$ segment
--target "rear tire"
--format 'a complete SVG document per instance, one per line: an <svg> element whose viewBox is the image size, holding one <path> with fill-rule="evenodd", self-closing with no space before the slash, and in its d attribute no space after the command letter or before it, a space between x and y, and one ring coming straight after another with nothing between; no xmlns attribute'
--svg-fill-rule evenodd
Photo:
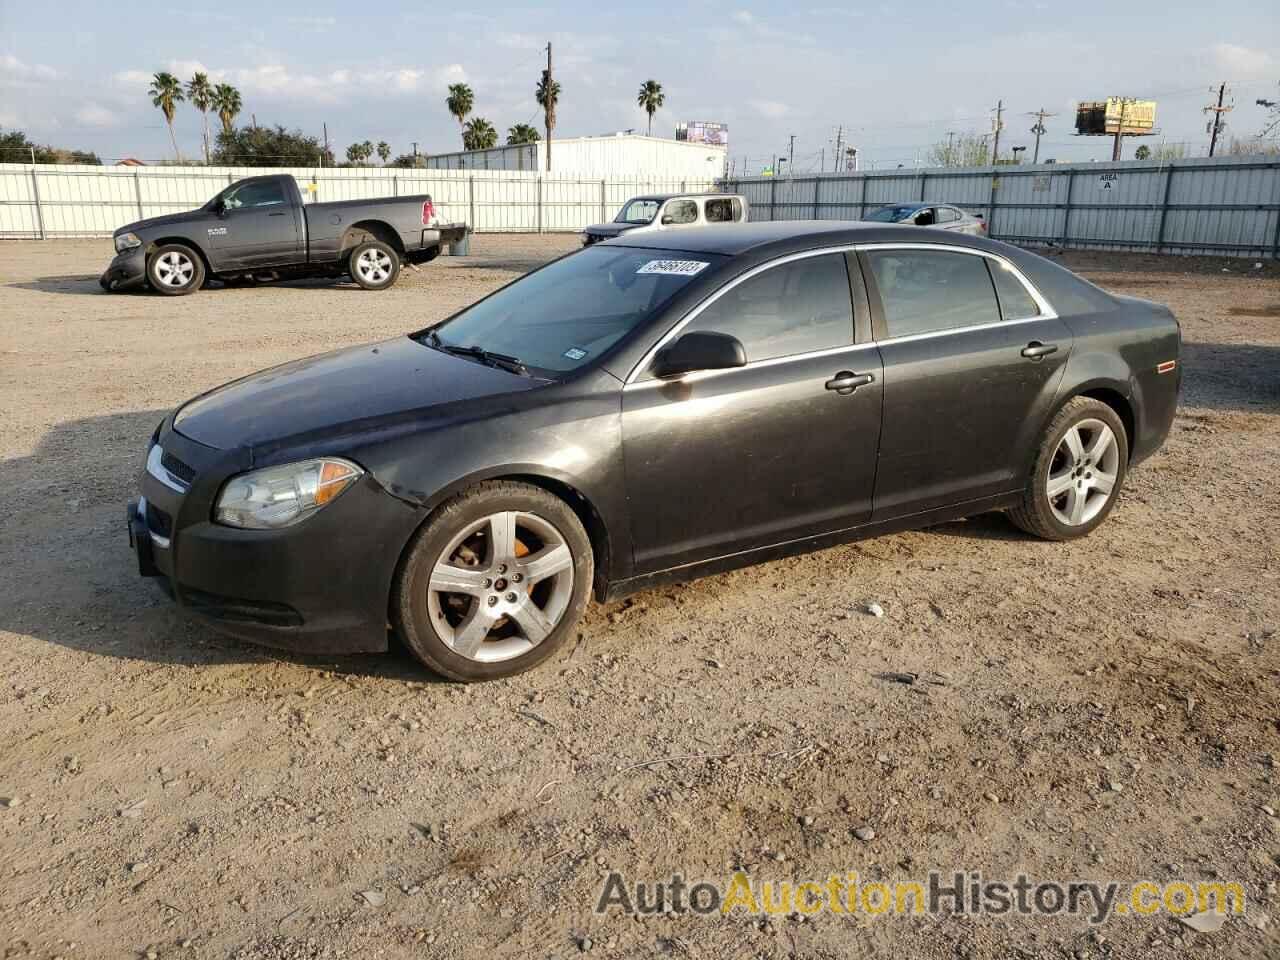
<svg viewBox="0 0 1280 960"><path fill-rule="evenodd" d="M577 514L565 502L539 487L515 482L493 481L478 484L441 505L414 537L397 572L389 610L397 634L425 666L448 679L470 682L501 678L528 670L552 656L571 637L589 602L594 570L591 542Z"/></svg>
<svg viewBox="0 0 1280 960"><path fill-rule="evenodd" d="M1039 448L1020 505L1009 510L1009 518L1022 530L1047 540L1062 541L1085 536L1102 523L1113 509L1126 476L1128 459L1128 437L1122 421L1110 406L1092 398L1076 397L1065 404L1048 426Z"/></svg>
<svg viewBox="0 0 1280 960"><path fill-rule="evenodd" d="M204 263L200 256L190 248L181 244L166 244L156 249L147 260L147 280L154 291L169 296L183 296L194 292L202 287L205 277Z"/></svg>
<svg viewBox="0 0 1280 960"><path fill-rule="evenodd" d="M353 280L365 290L381 290L392 286L397 280L401 267L400 257L396 251L384 242L376 240L367 240L353 248L348 259L348 269Z"/></svg>

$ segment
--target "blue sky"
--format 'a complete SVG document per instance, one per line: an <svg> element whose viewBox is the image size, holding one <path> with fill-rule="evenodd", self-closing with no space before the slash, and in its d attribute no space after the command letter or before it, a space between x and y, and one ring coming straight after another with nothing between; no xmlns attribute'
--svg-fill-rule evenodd
<svg viewBox="0 0 1280 960"><path fill-rule="evenodd" d="M1042 107L1059 115L1049 120L1041 155L1065 159L1109 158L1109 142L1072 137L1074 102L1117 94L1158 99L1158 124L1169 141L1189 141L1194 155L1207 141L1201 109L1214 82L1230 81L1236 109L1229 117L1235 134L1256 134L1265 115L1256 98L1280 99L1280 5L1250 0L1225 5L1144 0L1105 3L1005 0L829 5L819 0L764 5L698 2L613 5L572 0L535 6L477 4L459 9L419 2L276 2L160 5L129 0L35 4L25 0L0 0L0 127L23 129L37 141L96 150L105 157L163 158L169 150L163 119L145 94L151 72L167 68L185 79L197 68L237 85L259 123L285 123L318 135L324 121L339 155L351 141L386 139L396 152L457 150L459 129L444 107L446 85L465 80L476 92L476 112L499 128L541 120L532 94L550 38L562 91L557 136L592 135L646 125L634 96L641 81L654 77L665 86L667 105L655 118L654 133L670 137L678 119L727 121L734 167L755 170L796 135L796 171L816 168L824 147L829 165L836 125L877 166L911 164L949 131L989 131L991 108L1003 97L1006 108L1005 144L1030 144L1028 112ZM184 153L198 154L199 115L184 107L176 126Z"/></svg>

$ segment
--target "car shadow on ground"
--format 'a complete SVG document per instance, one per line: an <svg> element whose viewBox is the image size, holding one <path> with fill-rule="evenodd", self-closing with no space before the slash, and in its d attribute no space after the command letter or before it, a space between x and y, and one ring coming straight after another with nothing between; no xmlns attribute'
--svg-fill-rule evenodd
<svg viewBox="0 0 1280 960"><path fill-rule="evenodd" d="M1249 343L1222 343L1184 342L1182 346L1182 360L1184 375L1181 401L1183 405L1215 410L1273 414L1280 413L1280 346Z"/></svg>
<svg viewBox="0 0 1280 960"><path fill-rule="evenodd" d="M73 420L53 427L30 455L0 460L0 487L9 493L0 514L0 598L0 630L89 654L127 660L193 666L284 662L355 677L424 682L437 680L392 638L388 653L341 656L316 656L255 646L229 638L181 612L154 581L140 576L128 542L125 515L126 503L137 496L137 478L148 439L166 411L157 409Z"/></svg>
<svg viewBox="0 0 1280 960"><path fill-rule="evenodd" d="M97 275L71 274L39 277L29 280L8 283L4 286L17 289L30 290L46 293L78 295L102 295L107 293L99 284Z"/></svg>

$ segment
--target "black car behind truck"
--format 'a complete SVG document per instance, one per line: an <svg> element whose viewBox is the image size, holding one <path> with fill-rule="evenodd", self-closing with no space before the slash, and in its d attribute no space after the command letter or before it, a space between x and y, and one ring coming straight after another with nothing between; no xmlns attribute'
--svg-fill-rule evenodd
<svg viewBox="0 0 1280 960"><path fill-rule="evenodd" d="M324 276L350 276L359 286L376 291L393 285L403 263L418 264L434 259L445 246L464 242L469 231L465 224L440 224L430 195L304 204L297 182L289 174L247 178L233 183L197 210L146 219L121 227L113 236L116 255L99 281L105 290L116 291L146 285L165 295L186 295L199 289L209 277L228 283Z"/></svg>

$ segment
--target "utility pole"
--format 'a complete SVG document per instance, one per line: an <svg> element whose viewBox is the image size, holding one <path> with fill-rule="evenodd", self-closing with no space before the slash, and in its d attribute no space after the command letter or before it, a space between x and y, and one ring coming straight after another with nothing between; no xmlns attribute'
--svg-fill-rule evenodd
<svg viewBox="0 0 1280 960"><path fill-rule="evenodd" d="M1120 105L1121 109L1119 123L1114 137L1113 148L1112 161L1117 162L1121 159L1122 151L1122 138L1124 134L1125 122L1128 106L1132 98L1121 98Z"/></svg>
<svg viewBox="0 0 1280 960"><path fill-rule="evenodd" d="M788 164L788 169L789 173L793 171L794 167L794 146L796 138L796 135L790 135L790 142Z"/></svg>
<svg viewBox="0 0 1280 960"><path fill-rule="evenodd" d="M1028 114L1037 118L1037 122L1030 130L1035 136L1035 143L1033 159L1033 165L1038 163L1040 140L1041 136L1047 132L1044 123L1045 119L1056 115L1045 111L1042 106L1041 110Z"/></svg>
<svg viewBox="0 0 1280 960"><path fill-rule="evenodd" d="M947 136L948 139L947 150L944 160L944 166L960 166L954 154L953 142L956 135L955 131L948 131Z"/></svg>
<svg viewBox="0 0 1280 960"><path fill-rule="evenodd" d="M991 162L994 166L998 161L1000 132L1002 127L1003 101L999 100L995 109L994 136Z"/></svg>
<svg viewBox="0 0 1280 960"><path fill-rule="evenodd" d="M833 171L837 173L839 169L840 157L843 155L841 150L843 141L843 125L839 125L835 141L835 146L833 162Z"/></svg>
<svg viewBox="0 0 1280 960"><path fill-rule="evenodd" d="M1215 152L1217 142L1221 132L1225 127L1225 122L1222 115L1232 110L1233 106L1224 106L1224 102L1226 83L1224 82L1219 86L1216 106L1212 104L1203 108L1205 113L1213 113L1213 119L1210 126L1211 138L1208 156L1212 158Z"/></svg>
<svg viewBox="0 0 1280 960"><path fill-rule="evenodd" d="M323 131L323 141L320 159L320 167L323 167L324 158L328 150L329 140L327 132L327 122L322 123Z"/></svg>
<svg viewBox="0 0 1280 960"><path fill-rule="evenodd" d="M553 88L552 59L552 44L548 41L547 48L547 64L544 79L544 89L549 101L552 94ZM550 124L546 124L546 170L549 174L551 170L552 131ZM544 104L544 119L550 114Z"/></svg>

